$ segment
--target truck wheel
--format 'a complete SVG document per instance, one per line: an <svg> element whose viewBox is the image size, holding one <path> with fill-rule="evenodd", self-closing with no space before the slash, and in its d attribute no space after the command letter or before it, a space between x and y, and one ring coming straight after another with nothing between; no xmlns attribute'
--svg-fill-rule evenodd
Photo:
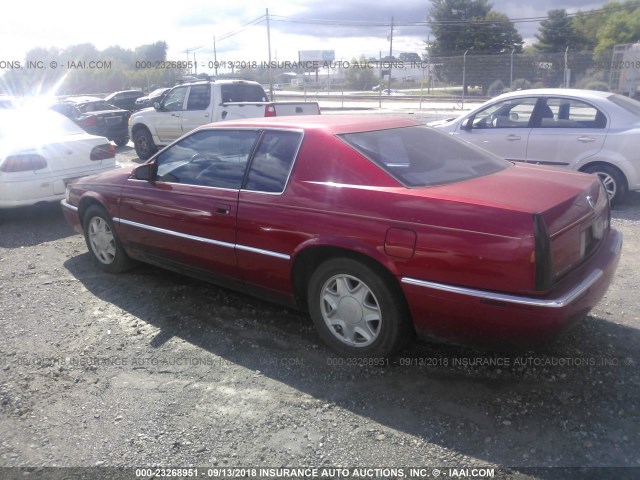
<svg viewBox="0 0 640 480"><path fill-rule="evenodd" d="M137 154L140 159L145 160L149 159L157 150L157 148L154 143L151 135L149 131L145 129L140 129L134 133L133 138L135 149Z"/></svg>

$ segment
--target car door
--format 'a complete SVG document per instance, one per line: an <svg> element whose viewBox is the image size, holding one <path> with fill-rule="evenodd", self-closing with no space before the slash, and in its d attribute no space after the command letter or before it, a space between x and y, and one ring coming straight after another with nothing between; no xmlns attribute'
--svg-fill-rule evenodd
<svg viewBox="0 0 640 480"><path fill-rule="evenodd" d="M522 98L513 98L492 104L464 120L454 133L462 139L487 150L507 160L524 162L526 158L527 144L529 135L531 131L531 121L538 98L534 97L524 97Z"/></svg>
<svg viewBox="0 0 640 480"><path fill-rule="evenodd" d="M155 119L155 128L161 144L168 144L180 137L183 133L182 126L182 116L184 109L189 86L181 86L173 89L164 100L160 109L156 112Z"/></svg>
<svg viewBox="0 0 640 480"><path fill-rule="evenodd" d="M270 290L273 295L280 295L286 301L286 295L292 291L290 283L290 253L300 240L295 218L297 214L286 194L286 187L294 161L302 140L302 133L297 131L268 130L264 132L251 163L244 186L240 193L238 212L238 235L236 251L243 278L248 288L257 287L261 290Z"/></svg>
<svg viewBox="0 0 640 480"><path fill-rule="evenodd" d="M594 155L602 149L608 130L606 115L592 104L583 100L565 97L548 97L540 106L541 114L537 115L527 146L527 163L564 166L578 169L581 161Z"/></svg>
<svg viewBox="0 0 640 480"><path fill-rule="evenodd" d="M233 130L209 129L196 132L158 154L151 167L152 175L151 181L129 179L121 194L120 223L123 239L135 250L149 261L180 269L184 268L226 280L238 278L235 250L236 238L236 220L238 196L251 150L258 137L258 130Z"/></svg>
<svg viewBox="0 0 640 480"><path fill-rule="evenodd" d="M212 122L210 115L211 109L211 85L207 82L206 84L191 85L189 92L185 110L182 113L182 131L186 133L198 127Z"/></svg>

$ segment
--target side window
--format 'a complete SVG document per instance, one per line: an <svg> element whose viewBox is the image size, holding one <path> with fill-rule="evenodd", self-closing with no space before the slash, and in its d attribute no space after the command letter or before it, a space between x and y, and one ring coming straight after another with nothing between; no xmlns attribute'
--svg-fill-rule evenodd
<svg viewBox="0 0 640 480"><path fill-rule="evenodd" d="M184 101L187 91L187 87L179 87L172 90L167 96L164 101L163 105L165 111L179 111L183 110Z"/></svg>
<svg viewBox="0 0 640 480"><path fill-rule="evenodd" d="M187 110L205 110L209 106L211 95L211 88L209 84L204 85L195 85L191 87L187 104Z"/></svg>
<svg viewBox="0 0 640 480"><path fill-rule="evenodd" d="M243 130L201 130L187 137L161 153L157 160L157 167L156 180L160 182L176 183L221 188L240 189L245 172L248 159L253 147L259 135L257 131Z"/></svg>
<svg viewBox="0 0 640 480"><path fill-rule="evenodd" d="M267 131L261 141L250 167L245 188L249 190L274 193L280 193L284 190L293 162L298 150L302 136L299 132L275 131Z"/></svg>
<svg viewBox="0 0 640 480"><path fill-rule="evenodd" d="M477 113L472 120L472 129L499 128L528 128L537 100L536 98L525 98L523 99L515 99L503 101L492 105Z"/></svg>
<svg viewBox="0 0 640 480"><path fill-rule="evenodd" d="M579 100L560 98L548 98L543 108L540 123L540 128L596 128L600 129L606 127L606 116L596 108L589 104Z"/></svg>

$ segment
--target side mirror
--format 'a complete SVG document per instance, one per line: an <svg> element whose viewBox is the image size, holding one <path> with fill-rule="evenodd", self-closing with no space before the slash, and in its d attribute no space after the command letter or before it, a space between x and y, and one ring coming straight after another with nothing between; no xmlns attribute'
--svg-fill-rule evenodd
<svg viewBox="0 0 640 480"><path fill-rule="evenodd" d="M152 180L151 176L154 170L152 167L152 164L143 164L135 169L133 173L135 179L140 180L151 182Z"/></svg>
<svg viewBox="0 0 640 480"><path fill-rule="evenodd" d="M162 104L159 102L154 102L153 106L156 111L161 111L162 109Z"/></svg>
<svg viewBox="0 0 640 480"><path fill-rule="evenodd" d="M465 130L467 131L472 129L473 121L473 117L469 117L465 119L464 119L461 124L460 126L460 130Z"/></svg>

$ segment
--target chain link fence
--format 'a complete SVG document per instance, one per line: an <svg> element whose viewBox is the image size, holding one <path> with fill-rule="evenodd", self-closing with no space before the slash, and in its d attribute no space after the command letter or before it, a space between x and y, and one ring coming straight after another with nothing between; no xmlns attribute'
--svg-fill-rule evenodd
<svg viewBox="0 0 640 480"><path fill-rule="evenodd" d="M625 68L635 68L635 64L631 65L612 59L612 52L606 52L596 57L591 53L565 52L554 53L478 55L469 50L465 55L450 57L431 57L420 64L412 63L404 64L393 72L393 78L399 80L409 76L421 79L421 87L427 89L433 93L443 92L453 95L460 94L465 85L464 95L493 96L511 90L540 87L566 87L605 90L624 93L625 88L620 79L625 76Z"/></svg>

